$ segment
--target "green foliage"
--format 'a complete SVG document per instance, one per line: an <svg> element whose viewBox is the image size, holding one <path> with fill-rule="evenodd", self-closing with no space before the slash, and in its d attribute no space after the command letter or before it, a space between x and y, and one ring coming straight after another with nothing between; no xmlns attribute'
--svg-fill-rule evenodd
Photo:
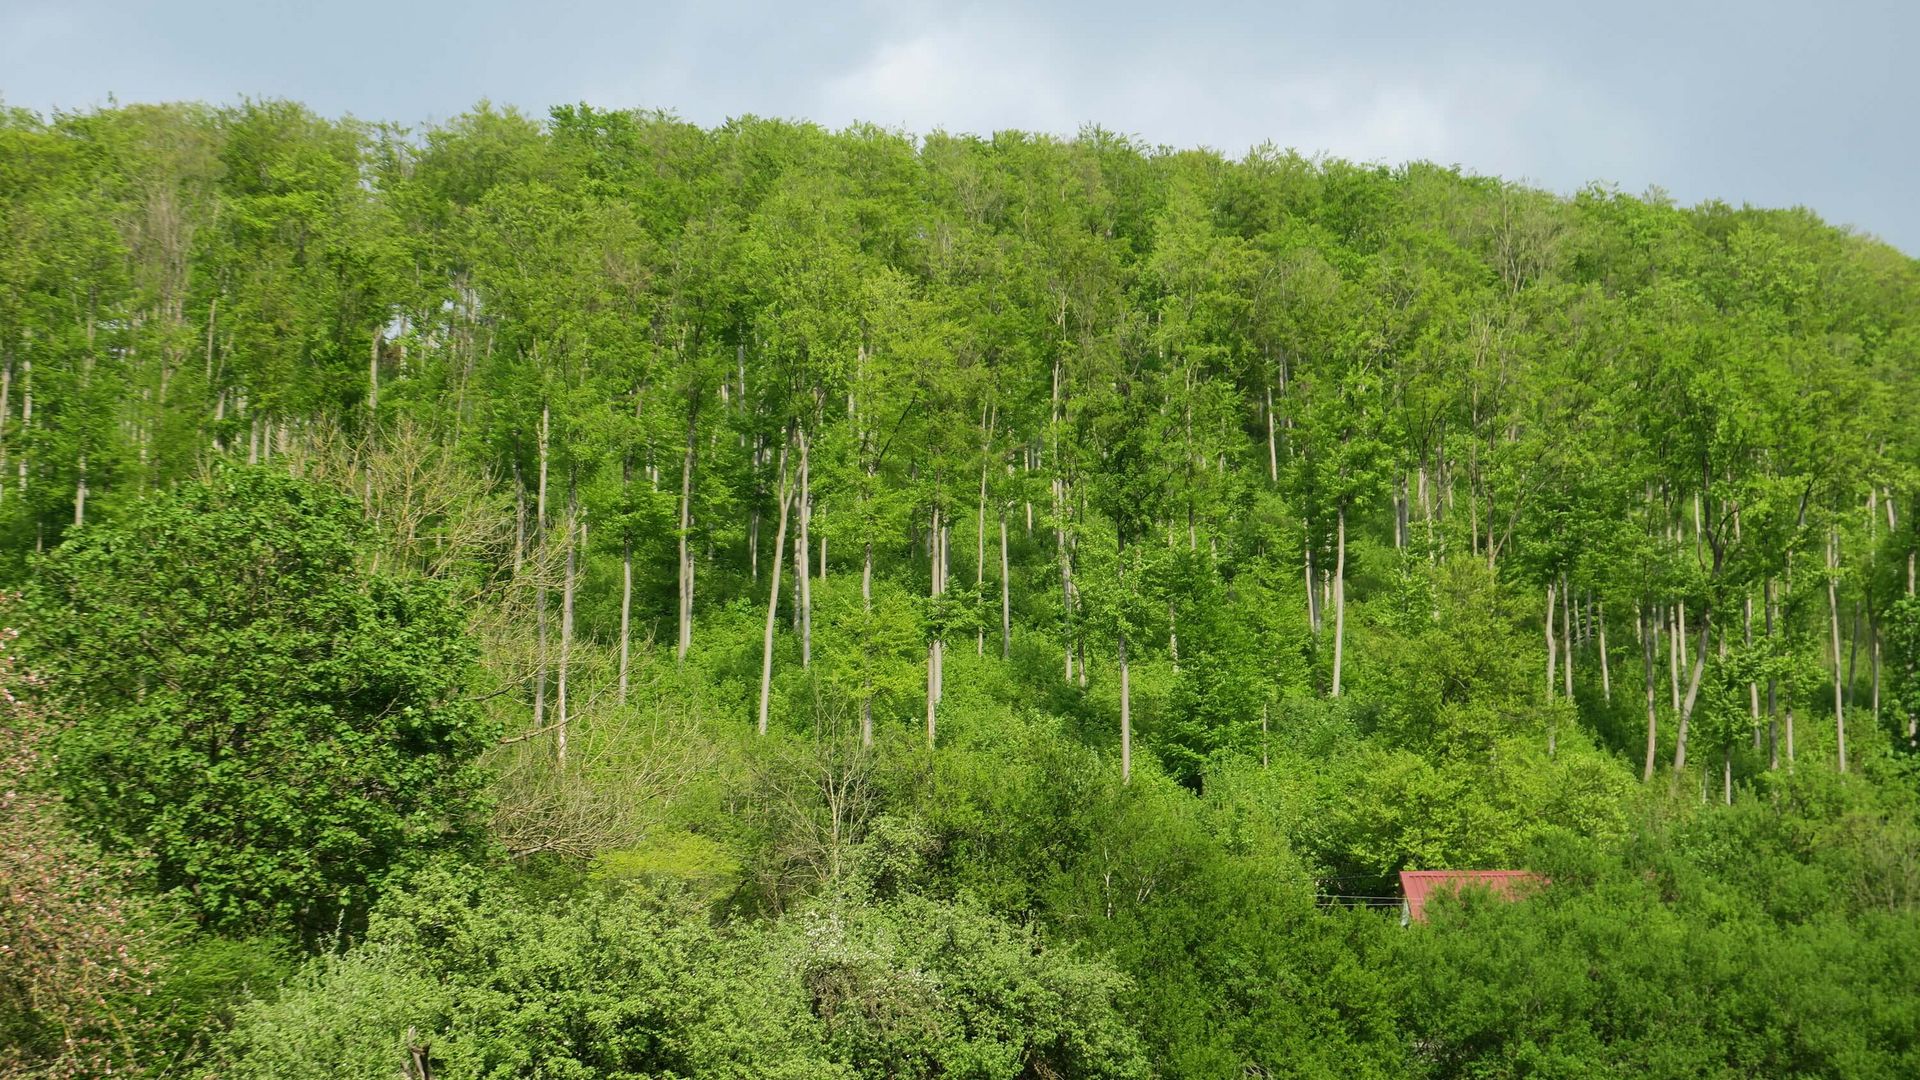
<svg viewBox="0 0 1920 1080"><path fill-rule="evenodd" d="M807 909L767 929L716 930L689 896L618 886L540 902L474 878L435 870L389 898L375 915L365 942L344 955L319 958L274 1001L246 1008L225 1047L232 1076L388 1077L417 1053L437 1076L616 1077L1021 1076L1139 1077L1148 1075L1140 1049L1114 1007L1125 981L1098 963L1039 947L1035 938L968 906L909 900L877 907L835 905Z"/></svg>
<svg viewBox="0 0 1920 1080"><path fill-rule="evenodd" d="M121 1000L134 1048L131 1075L184 1076L218 1063L220 1039L249 1002L271 998L286 980L297 976L302 954L281 939L267 937L239 939L196 931L190 919L175 917L156 927L154 936L161 946L153 976L140 993Z"/></svg>
<svg viewBox="0 0 1920 1080"><path fill-rule="evenodd" d="M1517 629L1526 617L1511 593L1501 590L1482 565L1470 560L1451 560L1437 567L1416 565L1400 567L1376 623L1372 607L1358 630L1353 694L1369 708L1371 723L1397 746L1443 756L1486 755L1501 740L1530 734L1543 744L1547 723L1567 720L1541 707L1537 669L1527 647L1534 644Z"/></svg>
<svg viewBox="0 0 1920 1080"><path fill-rule="evenodd" d="M732 889L741 867L724 846L702 835L684 831L673 831L651 836L645 845L637 848L603 851L594 857L592 872L594 877L614 881L631 881L658 888L670 883L684 885L691 893L717 898Z"/></svg>
<svg viewBox="0 0 1920 1080"><path fill-rule="evenodd" d="M1675 204L1595 187L1567 198L1451 168L1156 148L1110 132L931 136L745 117L708 129L660 113L563 106L538 119L490 106L411 132L268 101L0 115L0 576L29 584L33 656L50 680L52 772L21 766L33 807L0 909L19 977L0 983L7 1037L68 1071L123 1069L268 1076L1110 1076L1906 1075L1913 1065L1918 610L1910 598L1920 479L1920 263L1805 212ZM1406 868L1535 868L1552 883L1530 900L1439 899L1430 924L1397 926L1395 873ZM336 946L283 980L293 939Z"/></svg>
<svg viewBox="0 0 1920 1080"><path fill-rule="evenodd" d="M156 890L179 893L207 925L226 929L287 928L309 937L354 930L389 874L436 851L470 846L484 779L472 763L491 735L460 691L473 655L458 611L436 584L362 574L355 561L362 526L354 505L327 489L263 470L232 470L131 507L118 525L80 531L39 566L31 598L33 656L63 674L54 699L67 724L59 739L58 777L73 819L92 839L139 860Z"/></svg>
<svg viewBox="0 0 1920 1080"><path fill-rule="evenodd" d="M1120 1006L1129 982L1104 964L1042 947L1034 932L1018 930L970 904L949 904L909 897L874 908L830 906L798 915L773 947L788 956L832 1058L849 1064L857 1076L1011 1077L1041 1075L1131 1078L1150 1075L1142 1049Z"/></svg>
<svg viewBox="0 0 1920 1080"><path fill-rule="evenodd" d="M1848 922L1829 915L1774 923L1739 909L1716 911L1714 898L1686 885L1689 867L1595 859L1579 855L1563 879L1556 858L1539 863L1555 881L1534 899L1518 904L1444 898L1431 906L1431 924L1406 934L1399 953L1401 1020L1417 1052L1415 1075L1716 1076L1783 1075L1900 1076L1912 1071L1920 1054L1920 1013L1903 987L1913 978L1913 921L1876 915Z"/></svg>
<svg viewBox="0 0 1920 1080"><path fill-rule="evenodd" d="M1915 733L1920 731L1920 598L1909 596L1891 605L1886 615L1886 653L1883 662L1886 668L1889 712L1895 717L1910 750L1916 745Z"/></svg>

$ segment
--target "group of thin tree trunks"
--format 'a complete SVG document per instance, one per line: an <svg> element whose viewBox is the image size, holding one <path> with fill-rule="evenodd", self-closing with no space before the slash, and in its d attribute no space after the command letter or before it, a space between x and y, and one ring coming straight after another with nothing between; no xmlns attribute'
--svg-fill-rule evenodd
<svg viewBox="0 0 1920 1080"><path fill-rule="evenodd" d="M1911 707L1887 698L1886 616L1915 586L1920 269L1901 253L1798 212L1675 205L1595 187L1567 198L1430 165L1367 167L1262 149L1242 158L1154 148L1093 128L1072 139L906 134L745 119L706 129L664 115L565 107L541 122L486 107L424 131L325 119L289 103L153 106L0 119L0 472L11 545L28 552L221 459L302 467L317 440L418 430L512 505L513 536L460 573L524 584L532 593L531 725L563 760L582 692L573 667L585 633L618 656L608 692L625 701L636 642L668 633L687 662L715 605L754 604L760 624L755 726L769 730L777 665L866 664L850 687L865 742L881 723L918 720L935 745L950 645L1010 661L1023 638L1053 649L1067 686L1115 679L1121 774L1133 769L1133 667L1218 649L1186 606L1195 574L1242 598L1284 576L1304 627L1309 670L1304 686L1270 676L1261 730L1291 694L1340 696L1350 681L1348 597L1384 599L1405 567L1470 559L1537 615L1545 650L1541 738L1641 683L1647 781L1669 748L1676 781L1708 737L1723 798L1734 797L1734 749L1744 739L1776 769L1818 751L1846 771L1850 721L1913 738ZM911 694L879 663L882 590L916 594L923 687ZM815 637L828 576L859 573L858 602L834 656Z"/></svg>

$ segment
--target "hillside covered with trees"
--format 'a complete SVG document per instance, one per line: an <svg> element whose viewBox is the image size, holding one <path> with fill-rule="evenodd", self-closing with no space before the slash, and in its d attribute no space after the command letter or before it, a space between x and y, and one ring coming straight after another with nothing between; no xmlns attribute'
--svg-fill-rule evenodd
<svg viewBox="0 0 1920 1080"><path fill-rule="evenodd" d="M707 129L663 114L562 106L541 121L486 106L423 130L341 120L275 101L0 116L0 576L8 585L0 868L0 1076L643 1077L1913 1076L1920 1073L1920 516L1920 262L1805 212L1675 204L1596 186L1567 197L1427 163L1382 168L1265 149L1236 160L1114 136L924 135L745 118ZM1530 869L1546 883L1521 900L1440 896L1427 922L1401 925L1394 875L1408 869Z"/></svg>

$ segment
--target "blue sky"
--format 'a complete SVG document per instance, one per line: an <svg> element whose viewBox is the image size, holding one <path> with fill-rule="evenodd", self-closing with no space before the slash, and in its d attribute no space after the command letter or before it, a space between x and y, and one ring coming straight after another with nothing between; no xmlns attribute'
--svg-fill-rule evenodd
<svg viewBox="0 0 1920 1080"><path fill-rule="evenodd" d="M1920 81L1914 74L1920 3L1613 2L1243 3L878 4L833 0L804 4L552 2L348 0L309 4L184 0L160 3L0 0L0 101L41 111L131 101L287 96L325 112L412 123L449 118L483 97L538 113L557 103L660 107L708 124L742 112L812 119L835 127L860 119L918 131L1024 129L1070 132L1089 122L1171 145L1205 144L1235 155L1262 141L1362 160L1428 159L1567 191L1598 180L1636 192L1656 183L1680 200L1805 206L1919 253Z"/></svg>

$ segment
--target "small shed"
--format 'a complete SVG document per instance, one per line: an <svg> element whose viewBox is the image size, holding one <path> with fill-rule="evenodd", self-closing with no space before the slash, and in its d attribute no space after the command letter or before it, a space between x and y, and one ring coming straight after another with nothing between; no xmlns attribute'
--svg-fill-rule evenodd
<svg viewBox="0 0 1920 1080"><path fill-rule="evenodd" d="M1425 921L1424 908L1429 898L1437 891L1457 891L1471 887L1485 888L1497 897L1508 900L1519 899L1547 882L1545 878L1529 871L1513 870L1428 870L1424 871L1402 871L1399 876L1403 894L1402 923Z"/></svg>

